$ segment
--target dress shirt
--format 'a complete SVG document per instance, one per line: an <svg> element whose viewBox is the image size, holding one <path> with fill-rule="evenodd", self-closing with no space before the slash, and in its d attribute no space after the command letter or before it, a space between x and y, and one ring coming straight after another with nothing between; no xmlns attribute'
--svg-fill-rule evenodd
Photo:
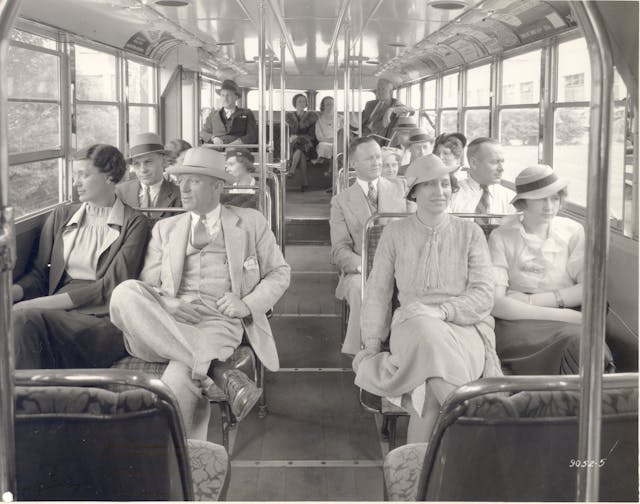
<svg viewBox="0 0 640 504"><path fill-rule="evenodd" d="M368 195L369 189L369 184L370 182L362 180L363 179L357 178L356 177L356 182L361 188L366 196ZM378 188L379 184L378 185L379 177L372 181L371 182L373 183L376 190L376 195L379 196Z"/></svg>
<svg viewBox="0 0 640 504"><path fill-rule="evenodd" d="M220 220L221 206L220 204L214 209L205 215L205 228L210 238L214 238L217 234L220 228ZM195 231L195 227L200 219L201 215L191 211L191 236L194 236Z"/></svg>
<svg viewBox="0 0 640 504"><path fill-rule="evenodd" d="M475 213L477 207L483 194L483 190L478 182L470 176L459 182L460 190L454 194L450 206L450 212L455 213ZM495 214L512 214L516 212L515 208L510 203L515 193L499 184L488 185L489 198L488 213Z"/></svg>
<svg viewBox="0 0 640 504"><path fill-rule="evenodd" d="M164 179L159 180L161 181L149 186L150 198L150 206L155 206L160 192L162 183ZM147 186L140 181L140 190L138 194L139 201L143 201L145 190Z"/></svg>
<svg viewBox="0 0 640 504"><path fill-rule="evenodd" d="M236 110L236 109L237 108L229 109L224 108L223 111L224 109L225 118L228 119L231 117Z"/></svg>

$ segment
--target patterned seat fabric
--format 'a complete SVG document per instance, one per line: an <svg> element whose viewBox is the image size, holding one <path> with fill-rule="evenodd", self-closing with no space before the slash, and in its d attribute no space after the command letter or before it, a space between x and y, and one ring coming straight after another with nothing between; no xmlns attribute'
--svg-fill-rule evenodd
<svg viewBox="0 0 640 504"><path fill-rule="evenodd" d="M427 443L415 443L402 446L391 451L387 455L384 460L383 469L386 493L386 499L390 501L415 501L417 496L419 482L422 468L427 448Z"/></svg>
<svg viewBox="0 0 640 504"><path fill-rule="evenodd" d="M205 441L188 439L188 447L195 498L198 501L215 501L224 500L228 482L230 469L229 457L224 447L216 444Z"/></svg>

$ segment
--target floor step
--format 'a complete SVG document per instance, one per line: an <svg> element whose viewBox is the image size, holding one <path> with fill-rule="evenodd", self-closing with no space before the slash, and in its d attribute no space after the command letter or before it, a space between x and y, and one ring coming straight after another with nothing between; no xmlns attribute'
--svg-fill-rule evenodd
<svg viewBox="0 0 640 504"><path fill-rule="evenodd" d="M294 272L298 271L307 272L338 272L337 267L330 263L331 246L325 245L288 245L285 250L285 254L286 260Z"/></svg>
<svg viewBox="0 0 640 504"><path fill-rule="evenodd" d="M328 220L315 220L293 219L287 219L285 225L286 232L285 240L287 245L330 245L330 226Z"/></svg>
<svg viewBox="0 0 640 504"><path fill-rule="evenodd" d="M279 317L275 316L270 321L277 347L280 360L280 367L285 368L351 368L351 358L341 353L340 350L342 343L340 330L341 326L341 319L337 317Z"/></svg>
<svg viewBox="0 0 640 504"><path fill-rule="evenodd" d="M292 272L290 286L275 307L274 314L285 315L325 315L339 316L341 312L341 304L335 297L335 291L338 281L338 275L334 273L300 273Z"/></svg>

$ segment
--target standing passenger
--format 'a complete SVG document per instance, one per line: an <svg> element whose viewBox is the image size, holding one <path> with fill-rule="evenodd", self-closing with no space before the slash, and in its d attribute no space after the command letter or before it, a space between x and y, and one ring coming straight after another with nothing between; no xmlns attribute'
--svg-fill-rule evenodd
<svg viewBox="0 0 640 504"><path fill-rule="evenodd" d="M123 283L114 292L110 308L113 323L124 331L127 350L133 355L149 362L169 362L162 379L175 393L189 438L206 439L210 410L207 394L217 386L207 375L213 360L226 361L240 344L245 331L256 354L269 370L276 371L279 366L277 351L266 314L275 304L289 286L290 270L263 215L252 209L220 206L219 202L224 183L232 180L225 170L225 155L203 147L188 150L182 165L171 169L178 177L186 213L159 221L154 228L140 279ZM242 371L235 369L225 372L223 389L230 398L232 412L240 421L248 414L260 397L261 392Z"/></svg>
<svg viewBox="0 0 640 504"><path fill-rule="evenodd" d="M515 209L511 203L515 193L500 184L504 167L504 156L499 141L489 138L481 137L472 141L467 148L467 155L469 163L468 177L460 181L460 189L453 197L450 210L452 213L507 214L515 213Z"/></svg>
<svg viewBox="0 0 640 504"><path fill-rule="evenodd" d="M354 354L359 351L361 343L360 333L361 277L362 236L365 223L370 216L377 213L391 212L395 213L413 211L413 205L405 199L406 181L402 179L386 179L381 177L382 159L380 146L371 138L365 137L354 140L349 147L349 161L356 173L356 182L338 195L332 198L331 207L330 228L332 249L332 262L340 268L340 279L335 293L338 299L346 299L349 305L350 311L346 337L342 349L343 353Z"/></svg>
<svg viewBox="0 0 640 504"><path fill-rule="evenodd" d="M216 145L227 144L257 144L258 139L257 125L252 110L237 107L236 102L241 96L241 90L233 80L224 80L218 92L223 106L218 110L211 110L200 133L200 137L203 142Z"/></svg>
<svg viewBox="0 0 640 504"><path fill-rule="evenodd" d="M416 200L418 208L415 215L389 224L385 227L377 249L371 274L367 283L362 310L362 332L365 348L354 357L355 384L375 394L394 398L410 412L408 443L428 441L443 401L457 387L483 376L500 376L501 372L494 346L493 321L490 314L493 303L493 283L491 277L491 260L483 232L475 223L449 215L446 210L453 190L452 170L446 167L437 156L430 154L411 163L406 176L410 182L408 198ZM400 307L392 314L392 298L396 286ZM380 352L382 341L387 339L390 330L390 352Z"/></svg>
<svg viewBox="0 0 640 504"><path fill-rule="evenodd" d="M494 268L495 290L496 346L503 363L513 374L578 374L579 368L580 342L582 338L582 317L579 309L582 301L584 265L584 231L581 224L572 219L556 216L566 196L568 180L559 179L548 165L535 165L522 171L516 178L516 195L512 203L522 212L522 216L511 216L490 235L489 242ZM605 345L605 369L613 370L612 354Z"/></svg>
<svg viewBox="0 0 640 504"><path fill-rule="evenodd" d="M118 196L127 204L133 207L148 208L154 208L181 207L179 188L163 176L167 159L167 151L164 150L160 137L153 133L143 133L134 137L130 150L129 162L133 168L136 178L119 184L116 188ZM150 212L150 218L155 219L172 215L167 213Z"/></svg>
<svg viewBox="0 0 640 504"><path fill-rule="evenodd" d="M392 97L393 87L393 82L383 78L378 81L376 91L376 99L366 102L362 115L362 132L363 136L374 134L384 137L389 138L397 120L397 114L410 111L409 109L400 103L398 99ZM375 138L379 144L385 141L379 138Z"/></svg>
<svg viewBox="0 0 640 504"><path fill-rule="evenodd" d="M116 195L116 185L126 172L125 160L118 149L110 145L96 144L77 154L73 163L73 180L81 203L58 206L47 219L41 233L36 257L25 273L12 287L15 348L15 368L20 369L65 368L106 368L127 355L121 332L110 322L108 306L112 291L120 282L137 277L142 266L145 250L150 234L149 222L142 214L123 203Z"/></svg>

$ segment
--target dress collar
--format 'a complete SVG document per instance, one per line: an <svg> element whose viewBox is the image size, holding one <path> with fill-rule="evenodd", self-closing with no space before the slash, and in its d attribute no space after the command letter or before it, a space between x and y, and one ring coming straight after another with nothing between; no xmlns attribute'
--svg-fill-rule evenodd
<svg viewBox="0 0 640 504"><path fill-rule="evenodd" d="M107 220L107 225L114 225L122 227L124 223L124 205L120 199L116 196L114 204L110 208L109 214ZM65 227L76 226L80 226L85 214L87 207L90 206L96 207L96 206L84 201L81 205L65 224Z"/></svg>

